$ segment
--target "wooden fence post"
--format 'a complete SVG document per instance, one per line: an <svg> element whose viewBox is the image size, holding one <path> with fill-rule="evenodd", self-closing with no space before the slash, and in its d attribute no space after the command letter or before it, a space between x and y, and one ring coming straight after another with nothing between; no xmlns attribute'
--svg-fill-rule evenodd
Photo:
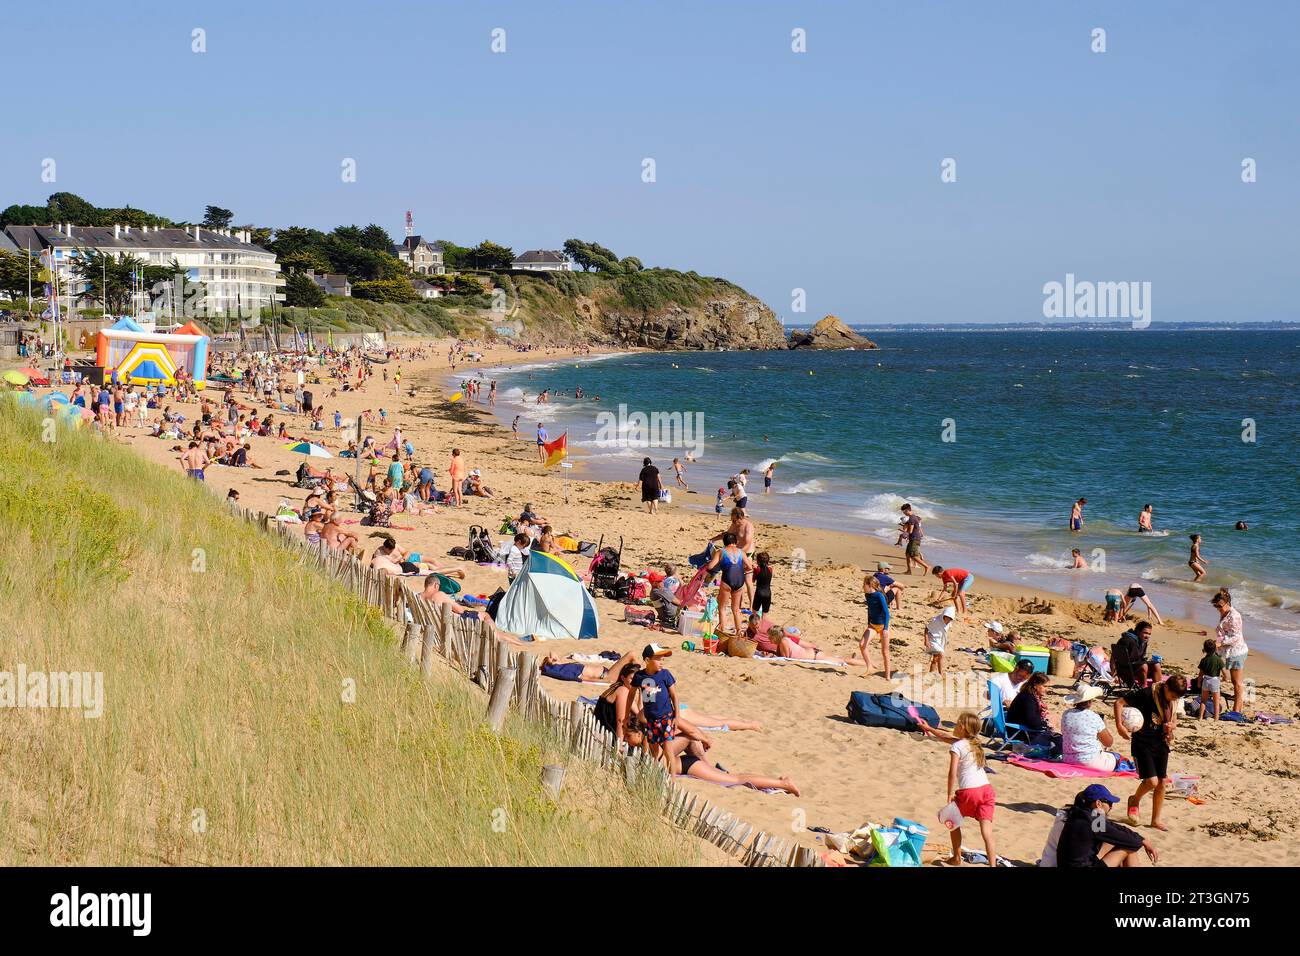
<svg viewBox="0 0 1300 956"><path fill-rule="evenodd" d="M542 783L543 789L552 800L557 799L562 789L566 771L563 766L555 765L544 765L542 769Z"/></svg>
<svg viewBox="0 0 1300 956"><path fill-rule="evenodd" d="M502 667L495 672L495 680L488 706L488 721L493 732L499 733L503 725L509 705L515 682L516 672L514 668Z"/></svg>

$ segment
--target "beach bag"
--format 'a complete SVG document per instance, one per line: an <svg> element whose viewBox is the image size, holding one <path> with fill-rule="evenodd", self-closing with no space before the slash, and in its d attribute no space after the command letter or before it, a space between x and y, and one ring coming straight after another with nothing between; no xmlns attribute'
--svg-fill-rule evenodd
<svg viewBox="0 0 1300 956"><path fill-rule="evenodd" d="M874 694L863 691L856 691L851 694L847 707L848 720L865 726L886 727L903 730L917 730L918 725L908 712L908 708L914 708L920 718L933 726L938 726L939 716L933 707L917 704L900 695L884 694Z"/></svg>
<svg viewBox="0 0 1300 956"><path fill-rule="evenodd" d="M506 593L506 590L499 587L488 601L486 607L486 612L489 618L495 620L500 604Z"/></svg>
<svg viewBox="0 0 1300 956"><path fill-rule="evenodd" d="M901 818L894 818L893 826L903 832L916 852L917 859L920 860L929 832L928 828L919 823Z"/></svg>
<svg viewBox="0 0 1300 956"><path fill-rule="evenodd" d="M586 558L595 558L597 551L597 543L586 541L580 541L577 546L577 550L579 555Z"/></svg>
<svg viewBox="0 0 1300 956"><path fill-rule="evenodd" d="M647 626L656 622L656 614L653 608L636 605L624 605L624 622L629 623Z"/></svg>
<svg viewBox="0 0 1300 956"><path fill-rule="evenodd" d="M920 855L908 833L897 827L880 827L872 830L871 839L872 855L867 865L873 867L921 867Z"/></svg>
<svg viewBox="0 0 1300 956"><path fill-rule="evenodd" d="M726 639L725 652L729 657L748 658L753 658L757 647L757 643L742 636L737 635Z"/></svg>

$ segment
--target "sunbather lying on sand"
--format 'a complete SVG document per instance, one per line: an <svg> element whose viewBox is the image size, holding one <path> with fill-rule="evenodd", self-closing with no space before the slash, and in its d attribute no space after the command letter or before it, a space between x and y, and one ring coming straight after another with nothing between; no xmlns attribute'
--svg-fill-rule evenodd
<svg viewBox="0 0 1300 956"><path fill-rule="evenodd" d="M742 773L733 773L723 770L705 757L703 745L696 741L680 739L669 744L685 743L680 758L681 773L716 784L727 785L740 785L761 790L780 790L799 797L801 791L789 777L774 777Z"/></svg>
<svg viewBox="0 0 1300 956"><path fill-rule="evenodd" d="M540 672L542 676L559 680L593 682L604 680L612 674L620 674L624 666L634 661L636 656L631 652L627 652L615 662L606 665L575 661L570 658L561 659L553 655L546 655L540 663Z"/></svg>
<svg viewBox="0 0 1300 956"><path fill-rule="evenodd" d="M784 626L770 622L766 618L756 619L751 616L746 626L745 637L756 642L758 652L765 655L798 660L811 660L834 664L865 666L865 661L829 656L801 635L798 628Z"/></svg>

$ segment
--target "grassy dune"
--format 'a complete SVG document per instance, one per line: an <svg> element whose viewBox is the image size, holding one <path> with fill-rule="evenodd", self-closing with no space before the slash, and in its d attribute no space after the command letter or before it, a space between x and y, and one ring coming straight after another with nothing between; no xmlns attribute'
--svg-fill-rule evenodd
<svg viewBox="0 0 1300 956"><path fill-rule="evenodd" d="M667 865L697 862L695 845L659 820L649 794L635 794L574 760L559 805L546 801L538 784L542 762L566 762L562 747L513 715L499 739L484 728L482 699L452 675L426 682L398 659L395 634L380 616L230 515L207 490L88 432L58 428L54 442L42 441L41 418L5 400L0 403L0 605L7 623L0 644L0 671L103 671L104 711L97 719L69 709L0 709L0 864L264 864Z"/></svg>

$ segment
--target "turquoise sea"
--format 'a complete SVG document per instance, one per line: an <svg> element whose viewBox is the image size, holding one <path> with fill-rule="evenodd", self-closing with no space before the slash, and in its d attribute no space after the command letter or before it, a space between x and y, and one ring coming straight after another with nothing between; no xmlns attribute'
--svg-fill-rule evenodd
<svg viewBox="0 0 1300 956"><path fill-rule="evenodd" d="M1162 612L1214 623L1209 597L1222 584L1230 587L1247 622L1247 639L1258 648L1300 663L1300 502L1296 455L1300 436L1300 331L1185 332L1124 329L1111 332L904 332L875 334L879 351L658 353L621 355L594 362L530 360L475 372L500 381L497 413L507 424L520 413L520 433L531 437L538 420L585 450L584 465L593 477L634 480L643 456L652 456L667 476L682 447L664 447L633 427L610 441L611 423L599 413L682 413L686 422L703 422L699 460L688 465L694 495L678 495L676 501L711 510L718 485L743 466L754 470L750 507L755 517L834 528L893 541L900 503L910 500L928 519L927 559L1098 601L1105 588L1141 580ZM1200 532L1210 577L1193 587L1187 564L1190 532ZM1067 533L1070 504L1087 497L1085 533ZM1138 511L1153 503L1156 535L1137 534ZM761 467L778 460L773 496L761 495ZM1097 570L1067 571L1070 547L1078 547ZM547 408L532 403L542 388L565 393ZM1249 532L1234 531L1237 520L1249 522Z"/></svg>

